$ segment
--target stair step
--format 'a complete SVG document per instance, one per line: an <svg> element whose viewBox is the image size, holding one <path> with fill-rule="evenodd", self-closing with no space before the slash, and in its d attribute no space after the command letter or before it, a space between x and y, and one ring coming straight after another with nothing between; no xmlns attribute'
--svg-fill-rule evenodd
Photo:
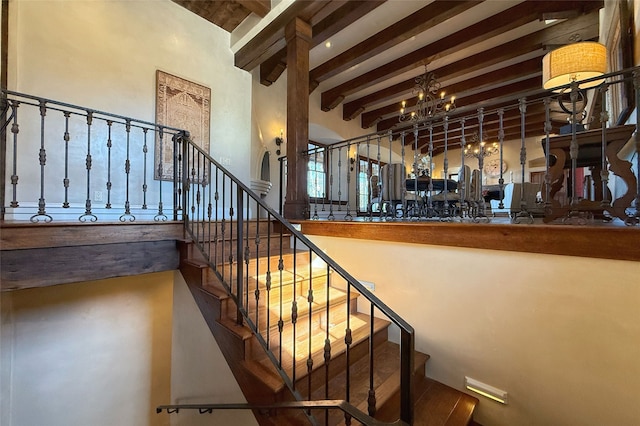
<svg viewBox="0 0 640 426"><path fill-rule="evenodd" d="M374 384L377 412L384 411L393 413L395 418L391 421L397 419L399 411L400 359L400 347L394 343L386 341L374 347L374 367L376 371ZM363 412L368 414L369 380L369 352L350 367L350 402ZM330 380L329 387L330 391L327 399L346 399L345 389L346 377L346 370ZM424 381L425 366L429 356L419 352L415 352L414 365L414 388ZM338 411L330 413L329 424L337 424L344 415ZM326 394L324 386L312 392L312 399L325 399ZM324 414L317 413L321 424L324 420Z"/></svg>
<svg viewBox="0 0 640 426"><path fill-rule="evenodd" d="M280 362L282 370L295 382L295 389L305 398L326 399L325 386L329 380L329 399L345 399L347 367L349 371L350 402L363 412L368 413L369 383L369 335L372 320L374 328L374 382L377 420L395 422L399 414L400 353L398 345L387 341L388 321L355 312L359 295L350 291L351 303L347 305L347 292L340 288L342 281L338 276L327 276L326 265L313 265L307 251L292 252L278 247L278 253L268 258L264 256L249 260L249 269L244 265L243 273L248 276L248 310L251 320L256 321L255 289L259 289L258 327L266 333L268 311L269 315L269 350ZM226 358L232 367L249 401L267 403L292 400L292 396L275 366L249 328L236 322L236 306L217 276L193 244L181 244L181 270L196 298L204 297L199 303L217 339L222 339ZM472 418L478 399L424 376L428 355L416 352L414 361L413 393L415 397L414 426L460 426L474 424ZM279 410L275 412L256 414L263 424L295 424L306 423L303 412L296 410ZM283 332L278 331L279 305L266 306L266 270L271 270L269 300L278 303L283 300ZM329 336L331 347L331 361L325 365L324 348L327 335L327 295L329 299ZM216 270L230 281L236 274L236 264L224 263ZM330 410L328 424L344 424L344 414L338 410ZM348 358L346 354L345 333L347 317L350 322L352 341ZM313 414L323 424L326 415L323 410L313 410ZM294 296L297 306L297 322L292 324L292 307ZM308 296L310 285L314 296L310 318ZM311 372L308 367L309 342L311 342ZM283 271L277 270L282 262Z"/></svg>
<svg viewBox="0 0 640 426"><path fill-rule="evenodd" d="M314 291L314 300L310 307L306 295L299 295L294 299L297 303L297 321L298 327L309 324L309 316L311 312L311 322L314 327L326 327L327 311L330 319L335 322L345 321L347 313L347 294L343 291L333 288L329 288L329 308L327 309L327 288ZM278 322L281 318L284 323L290 325L292 320L292 314L293 296L291 292L283 294L283 305L282 318L280 315L277 295L270 294L271 307L267 307L266 291L260 295L260 304L257 309L254 293L250 294L247 310L249 318L254 322L261 334L266 336L268 326L270 330L270 339L277 336ZM355 310L358 294L351 292L351 312ZM227 315L231 316L235 315L235 304L230 304L225 307Z"/></svg>
<svg viewBox="0 0 640 426"><path fill-rule="evenodd" d="M308 329L296 336L296 350L295 365L296 379L297 383L303 383L308 374L307 364L309 349L307 337ZM346 328L346 321L335 325L338 332L338 338L330 336L331 344L331 361L329 365L331 369L335 369L338 372L330 372L331 377L339 373L345 366L340 357L346 353L346 346L343 335ZM312 373L320 373L324 379L324 350L326 335L326 331L321 329L313 329L311 339L311 357L313 361ZM356 347L368 341L370 327L368 315L355 313L350 316L350 324L352 331L352 341L350 353L354 353ZM281 367L289 377L293 377L293 368L294 362L293 353L283 347L281 363ZM256 354L255 359L248 361L262 364L267 370L271 369L271 375L279 378L279 375L266 355L260 356ZM374 335L384 332L386 337L386 332L389 322L378 318L374 318ZM280 352L279 339L271 340L271 350L278 359ZM287 348L293 337L292 330L285 328L283 335L283 342L287 342ZM316 388L320 382L324 384L324 380L313 380L318 383L311 386ZM280 391L282 386L273 389L274 393ZM256 376L261 380L265 381L265 376ZM350 362L355 362L357 358L353 358Z"/></svg>
<svg viewBox="0 0 640 426"><path fill-rule="evenodd" d="M426 378L425 390L416 399L414 411L414 425L419 426L453 426L466 425L471 422L474 410L479 401L478 399L432 379Z"/></svg>

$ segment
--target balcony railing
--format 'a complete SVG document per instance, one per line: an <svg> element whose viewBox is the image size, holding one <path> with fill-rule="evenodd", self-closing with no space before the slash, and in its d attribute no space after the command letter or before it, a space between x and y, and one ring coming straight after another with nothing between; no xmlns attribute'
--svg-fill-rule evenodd
<svg viewBox="0 0 640 426"><path fill-rule="evenodd" d="M174 183L177 177L176 170L171 171L174 175L173 181L154 180L154 176L163 176L163 162L158 159L168 157L169 164L173 163L172 156L176 155L175 138L182 130L48 99L12 92L4 92L3 97L2 141L6 141L6 161L2 178L2 220L28 220L32 222L71 221L89 222L104 221L130 222L144 220L163 221L180 219L181 212Z"/></svg>
<svg viewBox="0 0 640 426"><path fill-rule="evenodd" d="M399 125L392 130L371 134L308 151L307 160L314 165L308 175L309 192L319 194L309 204L310 219L347 220L420 220L488 222L498 213L508 213L512 223L533 223L536 216L546 223L567 223L622 222L628 225L638 225L640 217L640 145L637 138L637 124L624 125L633 105L638 105L640 68L633 68L604 76L603 84L587 91L578 88L579 82L563 87L560 93L542 90L525 94L521 98L500 100L500 107L491 109L481 106L458 107L454 114L443 114L404 128ZM511 164L516 157L518 162L506 173L504 166L507 154ZM538 126L531 137L531 122L539 122ZM538 175L540 181L533 184L531 172ZM558 122L559 117L566 121L563 127ZM489 210L489 198L495 200ZM532 155L534 148L541 153Z"/></svg>
<svg viewBox="0 0 640 426"><path fill-rule="evenodd" d="M411 424L413 419L412 381L414 358L414 330L410 326L245 185L194 143L187 132L131 118L14 92L4 92L2 132L7 132L7 162L4 168L10 179L3 183L3 219L29 221L38 226L53 221L116 222L181 220L186 232L236 305L235 321L250 328L285 384L297 401L313 401L303 408L317 407L327 417L330 410L341 410L346 417L368 421L376 410L375 388L379 385L374 364L376 350L375 337L390 324L394 326L391 338L398 343L398 359L400 406L397 416L400 422ZM357 346L360 353L365 346L370 368L366 389L356 389L351 382L350 356ZM367 414L352 405L351 400L355 392L369 394ZM159 159L169 160L173 179L168 182L155 178L166 174ZM285 294L282 284L286 274L293 280L292 294ZM330 297L344 292L344 303L337 308L330 303ZM322 381L324 398L312 395L312 376L316 392L318 380ZM335 371L345 371L345 383L335 384ZM300 337L313 332L317 340L299 341ZM163 203L168 197L171 203L168 209ZM318 423L309 413L311 422Z"/></svg>

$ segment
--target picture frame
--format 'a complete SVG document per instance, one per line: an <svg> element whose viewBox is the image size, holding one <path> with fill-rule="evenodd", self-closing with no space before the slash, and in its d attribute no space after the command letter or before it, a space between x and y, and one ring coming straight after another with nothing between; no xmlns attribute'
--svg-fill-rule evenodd
<svg viewBox="0 0 640 426"><path fill-rule="evenodd" d="M210 117L211 89L207 87L157 69L156 74L156 124L182 129L189 131L191 140L208 154L210 146ZM154 163L154 179L169 181L173 180L173 141L166 135L161 139L157 132L155 138Z"/></svg>

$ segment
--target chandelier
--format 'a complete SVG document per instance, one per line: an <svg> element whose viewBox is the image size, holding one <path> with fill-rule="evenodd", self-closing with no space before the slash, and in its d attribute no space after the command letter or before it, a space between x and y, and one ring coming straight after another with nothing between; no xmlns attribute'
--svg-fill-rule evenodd
<svg viewBox="0 0 640 426"><path fill-rule="evenodd" d="M439 113L453 111L455 108L455 96L451 96L449 100L445 100L445 92L440 90L441 86L433 72L428 72L425 64L425 71L423 75L416 77L413 93L417 95L416 108L411 111L407 111L407 101L402 100L399 119L400 122L409 121L420 121L433 118Z"/></svg>
<svg viewBox="0 0 640 426"><path fill-rule="evenodd" d="M488 145L486 141L487 137L485 133L481 139L480 139L477 133L474 133L471 137L471 143L467 144L464 148L464 153L465 157L470 158L484 158L500 152L498 141Z"/></svg>

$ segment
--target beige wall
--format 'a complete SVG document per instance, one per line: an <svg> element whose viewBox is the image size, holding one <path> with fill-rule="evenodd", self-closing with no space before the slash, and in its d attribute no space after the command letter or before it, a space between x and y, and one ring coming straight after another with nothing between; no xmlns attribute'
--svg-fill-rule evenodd
<svg viewBox="0 0 640 426"><path fill-rule="evenodd" d="M486 426L610 425L635 426L640 415L637 397L640 393L640 363L640 311L636 308L640 297L640 263L571 257L382 242L313 236L312 240L356 278L375 283L375 294L416 329L416 349L432 355L427 366L427 375L462 390L465 375L509 392L509 404L504 406L481 397L475 420Z"/></svg>
<svg viewBox="0 0 640 426"><path fill-rule="evenodd" d="M46 425L50 426L87 425L97 426L130 425L169 425L169 416L155 414L155 406L169 402L170 395L173 272L167 272L130 277L23 290L2 293L2 410L0 421L5 426Z"/></svg>
<svg viewBox="0 0 640 426"><path fill-rule="evenodd" d="M195 302L181 274L176 271L173 294L174 306L172 362L171 375L171 404L226 403L243 403L247 402ZM219 424L224 425L257 425L255 418L250 410L223 410L204 415L189 410L170 415L173 425L192 426Z"/></svg>
<svg viewBox="0 0 640 426"><path fill-rule="evenodd" d="M65 0L12 0L10 10L9 89L149 121L155 121L155 72L159 69L211 88L211 155L247 183L251 172L247 166L251 148L251 134L247 123L251 114L251 74L235 67L228 33L171 1L113 1L105 0L87 1ZM93 163L100 163L106 154L97 149L93 154ZM21 184L27 184L30 175L22 170L20 176ZM154 192L155 184L148 189Z"/></svg>

